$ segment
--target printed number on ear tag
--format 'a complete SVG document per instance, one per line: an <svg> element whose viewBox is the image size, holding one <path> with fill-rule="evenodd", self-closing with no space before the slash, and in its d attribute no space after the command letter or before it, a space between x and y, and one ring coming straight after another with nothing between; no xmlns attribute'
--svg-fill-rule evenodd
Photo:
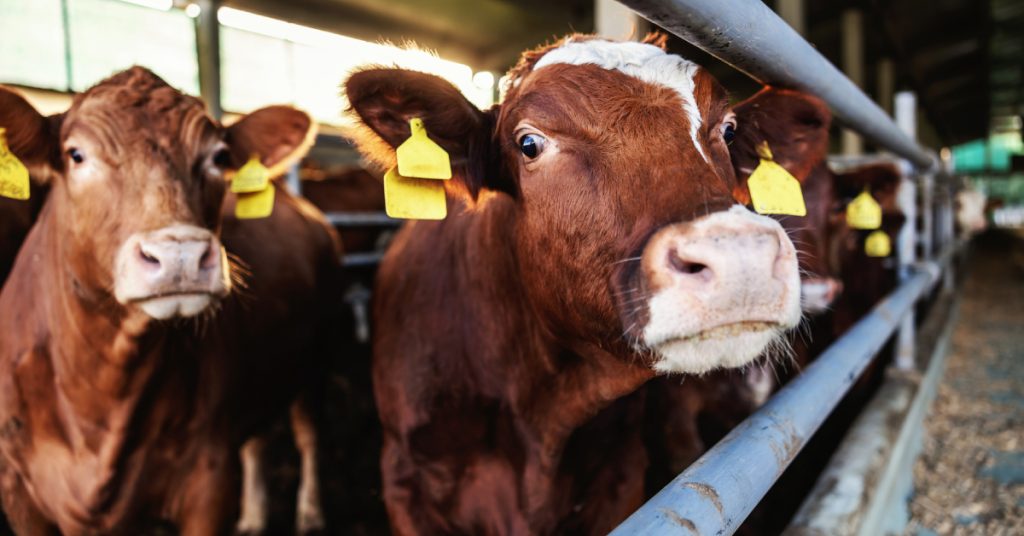
<svg viewBox="0 0 1024 536"><path fill-rule="evenodd" d="M0 126L0 196L20 200L27 200L30 196L29 172L22 162L9 150L6 140L6 130Z"/></svg>
<svg viewBox="0 0 1024 536"><path fill-rule="evenodd" d="M868 257L888 257L891 253L891 241L889 237L884 231L877 230L869 234L865 242L865 252Z"/></svg>
<svg viewBox="0 0 1024 536"><path fill-rule="evenodd" d="M747 183L755 211L761 214L806 216L806 209L799 181L780 165L773 161L773 157L767 142L763 142L757 149L761 162L748 179Z"/></svg>
<svg viewBox="0 0 1024 536"><path fill-rule="evenodd" d="M882 211L880 206L867 189L860 193L847 207L846 215L847 223L851 228L865 230L872 230L877 229L881 226L882 220Z"/></svg>
<svg viewBox="0 0 1024 536"><path fill-rule="evenodd" d="M269 217L272 213L275 199L275 188L271 185L269 185L261 191L253 193L244 193L238 194L235 209L235 216L239 219L257 219Z"/></svg>
<svg viewBox="0 0 1024 536"><path fill-rule="evenodd" d="M390 217L407 219L440 220L446 218L447 210L444 184L434 180L406 177L401 175L396 168L391 168L384 177L384 184L386 212Z"/></svg>
<svg viewBox="0 0 1024 536"><path fill-rule="evenodd" d="M259 155L254 154L250 158L235 174L232 180L231 187L231 191L235 193L252 193L265 191L269 184L269 170L261 162Z"/></svg>
<svg viewBox="0 0 1024 536"><path fill-rule="evenodd" d="M398 173L407 178L436 179L450 179L452 175L449 154L428 136L421 118L412 118L410 122L411 136L397 148L396 153L398 165Z"/></svg>

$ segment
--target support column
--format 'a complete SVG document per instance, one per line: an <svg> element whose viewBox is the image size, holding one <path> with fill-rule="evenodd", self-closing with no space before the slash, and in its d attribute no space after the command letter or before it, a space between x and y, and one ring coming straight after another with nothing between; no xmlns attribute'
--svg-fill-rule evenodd
<svg viewBox="0 0 1024 536"><path fill-rule="evenodd" d="M849 79L860 88L864 88L864 52L863 19L861 11L854 9L850 9L843 12L842 17L842 69ZM842 154L854 156L863 154L863 140L859 135L848 129L842 129Z"/></svg>
<svg viewBox="0 0 1024 536"><path fill-rule="evenodd" d="M201 9L195 20L196 48L199 71L200 95L207 105L209 112L214 118L219 120L223 116L221 94L220 44L219 23L217 17L217 12L223 0L198 0L194 3Z"/></svg>
<svg viewBox="0 0 1024 536"><path fill-rule="evenodd" d="M897 254L900 282L908 280L916 260L917 230L917 196L915 179L912 171L902 178L897 201L906 219L897 239ZM902 320L897 339L895 362L896 368L903 370L913 370L915 366L915 315L912 307ZM911 92L899 92L894 101L896 123L907 136L916 141L916 96ZM904 165L903 168L910 169L910 165Z"/></svg>
<svg viewBox="0 0 1024 536"><path fill-rule="evenodd" d="M876 99L881 108L892 117L893 111L893 103L895 83L895 73L894 62L889 58L881 58L877 65L877 86L876 88L877 92Z"/></svg>
<svg viewBox="0 0 1024 536"><path fill-rule="evenodd" d="M642 18L629 8L614 0L595 0L595 33L606 38L619 39L629 39L638 40L643 38L649 30L649 25L646 20Z"/></svg>
<svg viewBox="0 0 1024 536"><path fill-rule="evenodd" d="M806 13L804 0L778 0L776 6L776 10L780 17L785 21L798 33L806 38Z"/></svg>

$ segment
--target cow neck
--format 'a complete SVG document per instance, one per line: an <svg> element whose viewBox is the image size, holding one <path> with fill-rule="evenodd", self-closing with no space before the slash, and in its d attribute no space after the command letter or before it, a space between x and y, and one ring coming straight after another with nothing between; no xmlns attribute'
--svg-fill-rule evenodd
<svg viewBox="0 0 1024 536"><path fill-rule="evenodd" d="M521 259L515 244L516 215L515 208L507 205L482 212L483 225L475 225L474 229L482 234L474 242L497 245L489 254L478 256L491 260L493 266L475 265L471 269L481 271L472 279L495 281L506 287L491 293L494 311L503 313L502 318L518 318L523 324L502 323L503 335L497 339L504 343L495 346L502 372L499 376L505 387L505 397L523 420L523 431L533 436L544 458L556 459L573 431L614 401L632 392L654 375L653 370L643 365L624 342L586 341L562 337L542 320L538 307L534 306L519 274L528 263ZM510 304L499 300L512 296L520 298L516 314L509 314Z"/></svg>
<svg viewBox="0 0 1024 536"><path fill-rule="evenodd" d="M50 332L49 352L60 406L72 445L77 447L79 442L89 443L93 431L127 429L130 420L137 418L138 405L161 367L161 351L167 338L163 329L155 325L142 312L128 312L109 295L88 288L77 278L64 254L68 235L53 224L55 209L48 203L38 224L49 231L44 237L43 251L60 252L46 257L48 264L38 280L40 285L49 289L36 294L54 301L44 308L49 316L46 320L47 326L59 326L59 331ZM112 455L119 449L113 445L104 445L103 451Z"/></svg>

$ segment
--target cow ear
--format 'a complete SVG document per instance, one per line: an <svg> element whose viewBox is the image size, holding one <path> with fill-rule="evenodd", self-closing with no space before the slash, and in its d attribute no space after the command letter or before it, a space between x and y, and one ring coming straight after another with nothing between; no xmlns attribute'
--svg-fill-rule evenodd
<svg viewBox="0 0 1024 536"><path fill-rule="evenodd" d="M270 106L251 112L227 128L226 142L230 148L233 166L237 168L243 164L254 154L259 155L262 163L270 170L270 176L275 177L285 173L289 166L296 163L307 154L316 139L317 125L308 114L288 106Z"/></svg>
<svg viewBox="0 0 1024 536"><path fill-rule="evenodd" d="M59 132L62 114L48 117L42 115L19 94L7 87L0 86L0 127L4 128L7 143L11 151L29 170L33 180L39 182L48 182L52 174L62 168Z"/></svg>
<svg viewBox="0 0 1024 536"><path fill-rule="evenodd" d="M775 161L786 169L802 183L814 168L824 160L828 147L828 134L831 118L828 108L820 99L802 92L768 87L733 108L737 119L736 136L730 147L730 154L739 182L743 184L758 164L757 146L767 141Z"/></svg>
<svg viewBox="0 0 1024 536"><path fill-rule="evenodd" d="M461 181L474 199L482 188L487 187L512 193L511 189L494 180L496 174L492 172L491 142L494 126L494 113L481 111L466 99L456 87L438 76L409 70L389 68L372 68L353 73L343 85L353 113L362 127L353 132L353 137L361 152L384 169L396 166L395 149L410 137L410 119L422 118L428 136L442 147L449 155L453 170L453 177Z"/></svg>

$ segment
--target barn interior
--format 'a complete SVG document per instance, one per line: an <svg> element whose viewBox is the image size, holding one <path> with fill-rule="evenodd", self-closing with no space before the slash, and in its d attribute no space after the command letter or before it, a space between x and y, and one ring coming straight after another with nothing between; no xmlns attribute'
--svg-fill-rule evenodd
<svg viewBox="0 0 1024 536"><path fill-rule="evenodd" d="M354 125L339 85L362 64L395 65L434 73L452 82L475 104L483 109L501 101L505 74L525 51L575 32L627 39L661 29L614 0L0 0L0 84L15 88L43 113L61 113L75 95L115 72L133 65L144 65L186 93L202 97L211 114L228 121L270 103L290 104L309 112L319 124L319 133L307 160L288 174L289 185L314 199L318 176L367 166L348 138ZM1024 4L1023 0L763 0L891 117L900 98L915 103L909 135L920 145L933 150L952 175L989 196L988 221L1003 234L987 234L979 247L981 279L971 279L966 288L987 300L999 300L998 280L1014 285L1009 294L1019 299L1024 266L999 265L1000 255L1022 265L1024 229ZM325 477L324 492L331 523L343 534L388 534L378 472L380 432L374 419L371 389L350 379L369 376L368 311L375 269L397 224L370 205L363 214L330 216L331 223L376 225L386 232L347 251L344 263L358 282L347 293L352 313L350 329L363 344L337 369L328 398L328 419L340 424L332 429L327 464L337 467ZM975 512L941 515L928 505L956 503L956 497L929 492L911 507L905 525L907 534L955 534L1023 527L1021 503L997 516L977 497ZM269 455L274 469L269 478L280 491L273 504L271 533L290 533L299 468L283 422ZM764 84L697 46L670 34L667 48L707 68L738 103L758 91ZM1022 395L1019 341L1000 331L991 366L1018 378L1004 389L1016 408L1005 426L1019 425ZM970 379L963 392L940 395L942 409L955 413L958 398L979 397L987 377L974 377L963 362L984 322L975 321L971 332L958 335L960 359L950 366ZM885 149L834 122L828 151L839 158L885 153ZM1020 446L1011 446L992 477L1004 494L1022 489ZM930 458L935 474L946 470L945 481L925 469L920 481L936 490L955 475L952 467ZM1004 332L1024 316L1019 302L1001 305ZM779 519L766 520L767 533L782 533L799 503ZM986 302L975 297L962 314L987 310ZM956 419L947 415L936 424L953 435ZM364 237L342 228L343 242ZM968 442L959 432L954 443L966 450Z"/></svg>

